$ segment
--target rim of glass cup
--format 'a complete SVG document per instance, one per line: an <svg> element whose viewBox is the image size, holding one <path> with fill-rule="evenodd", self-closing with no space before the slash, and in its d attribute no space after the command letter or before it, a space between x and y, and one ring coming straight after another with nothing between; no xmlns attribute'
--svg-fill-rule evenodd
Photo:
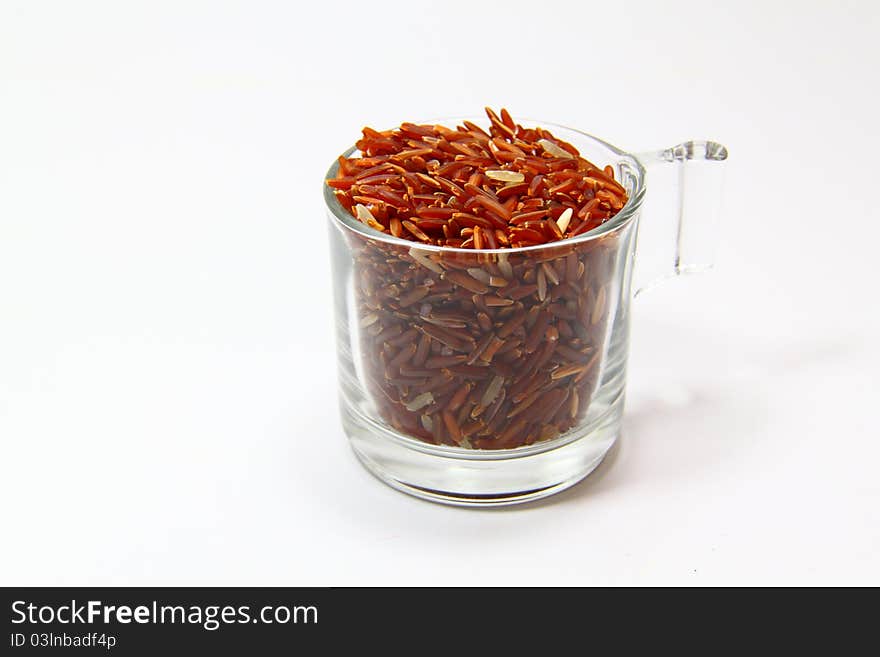
<svg viewBox="0 0 880 657"><path fill-rule="evenodd" d="M509 254L526 253L578 244L598 238L626 224L634 217L641 206L645 191L645 169L635 156L599 138L579 130L551 122L524 119L522 123L575 133L580 137L594 142L610 150L620 159L627 160L636 171L635 186L623 208L610 220L585 233L571 238L525 247L486 249L477 250L466 248L430 245L403 239L374 229L359 221L340 204L333 190L325 181L336 176L339 166L338 160L333 163L323 178L324 199L335 220L344 226L369 238L391 244L432 252L476 254ZM485 123L481 117L464 116L426 120L421 123L434 124L459 125L463 120ZM359 150L352 146L341 155L347 158Z"/></svg>
<svg viewBox="0 0 880 657"><path fill-rule="evenodd" d="M635 186L626 204L611 220L581 235L575 237L533 246L479 250L423 244L399 238L374 229L359 221L340 204L333 190L326 184L326 180L335 177L339 167L338 161L334 161L323 180L325 202L337 224L370 239L404 247L439 253L488 254L508 254L527 253L585 243L609 234L627 224L637 213L641 206L645 192L645 168L635 156L603 140L582 131L551 122L524 119L521 123L541 126L576 134L606 148L615 154L619 160L627 161L635 171ZM571 429L566 433L555 438L513 448L493 450L472 449L448 445L436 445L403 435L398 430L363 415L361 420L376 427L383 435L387 434L405 447L433 455L471 460L502 460L529 456L562 447L582 437ZM465 116L424 120L430 124L459 124L464 120L485 122L482 117ZM606 417L608 410L590 423L598 426ZM349 157L357 151L357 147L351 147L343 153L343 157Z"/></svg>

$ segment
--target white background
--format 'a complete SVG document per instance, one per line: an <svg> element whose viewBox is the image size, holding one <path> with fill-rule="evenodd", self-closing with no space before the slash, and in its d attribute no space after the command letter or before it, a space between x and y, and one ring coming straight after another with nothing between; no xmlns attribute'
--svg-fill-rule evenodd
<svg viewBox="0 0 880 657"><path fill-rule="evenodd" d="M0 583L25 585L654 584L880 584L878 239L876 174L880 5L873 2L741 2L725 9L706 2L315 2L3 2L0 15ZM368 125L383 128L421 117L479 113L486 104L580 128L632 150L668 146L690 137L715 138L731 149L718 267L712 274L673 281L636 302L625 433L604 464L584 483L542 503L496 511L459 510L414 500L378 483L356 463L337 420L328 255L320 181L329 163Z"/></svg>

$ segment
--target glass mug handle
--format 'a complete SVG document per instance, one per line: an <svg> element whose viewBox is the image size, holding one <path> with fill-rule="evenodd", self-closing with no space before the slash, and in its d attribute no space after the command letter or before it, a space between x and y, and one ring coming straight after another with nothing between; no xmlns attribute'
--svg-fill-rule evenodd
<svg viewBox="0 0 880 657"><path fill-rule="evenodd" d="M663 281L683 273L706 271L713 266L717 239L716 230L717 217L721 203L721 193L724 165L728 155L726 147L716 142L691 140L663 150L635 154L647 172L647 192L639 227L633 289L635 297Z"/></svg>

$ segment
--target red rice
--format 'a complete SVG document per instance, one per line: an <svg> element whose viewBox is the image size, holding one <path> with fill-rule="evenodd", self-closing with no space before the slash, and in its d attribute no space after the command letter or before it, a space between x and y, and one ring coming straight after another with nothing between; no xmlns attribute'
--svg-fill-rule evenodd
<svg viewBox="0 0 880 657"><path fill-rule="evenodd" d="M468 121L454 131L443 126L403 123L398 130L379 132L365 127L358 157L340 158L338 177L327 181L346 211L377 230L414 243L410 248L349 233L354 259L355 295L358 312L351 328L357 333L368 392L382 419L404 434L431 443L479 449L510 449L561 436L583 421L598 383L609 325L616 312L615 279L618 266L618 240L614 232L578 245L566 241L608 221L628 201L623 187L613 179L613 168L600 168L581 157L575 148L540 128L522 128L503 109L499 115L487 109L491 126L486 130ZM538 252L481 252L481 250L547 244ZM421 245L462 247L473 252L428 252Z"/></svg>
<svg viewBox="0 0 880 657"><path fill-rule="evenodd" d="M363 136L356 144L361 154L351 158L341 158L338 176L328 182L342 205L354 216L374 229L391 232L394 236L435 245L478 249L482 247L517 247L556 241L591 230L614 216L627 202L626 190L614 179L611 165L602 168L580 156L575 148L542 129L527 129L515 123L506 110L501 109L501 117L486 107L491 123L489 134L469 121L454 131L441 126L404 123L396 130L378 131L364 127ZM568 221L542 231L513 231L510 223L521 224L524 216L558 216L571 209ZM503 231L499 234L463 233L467 228L477 226ZM428 227L415 218L443 220ZM537 201L538 207L526 203Z"/></svg>

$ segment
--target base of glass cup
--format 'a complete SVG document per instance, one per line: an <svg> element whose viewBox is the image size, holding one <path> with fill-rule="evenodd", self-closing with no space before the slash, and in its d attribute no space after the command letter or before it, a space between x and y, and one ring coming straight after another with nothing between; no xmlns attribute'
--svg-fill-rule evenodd
<svg viewBox="0 0 880 657"><path fill-rule="evenodd" d="M354 405L341 400L343 425L355 454L367 470L383 482L398 490L429 501L458 506L475 507L505 506L533 501L561 492L582 480L599 465L619 434L624 400L622 393L588 424L578 427L551 441L510 450L470 450L431 445L412 439L372 420Z"/></svg>

